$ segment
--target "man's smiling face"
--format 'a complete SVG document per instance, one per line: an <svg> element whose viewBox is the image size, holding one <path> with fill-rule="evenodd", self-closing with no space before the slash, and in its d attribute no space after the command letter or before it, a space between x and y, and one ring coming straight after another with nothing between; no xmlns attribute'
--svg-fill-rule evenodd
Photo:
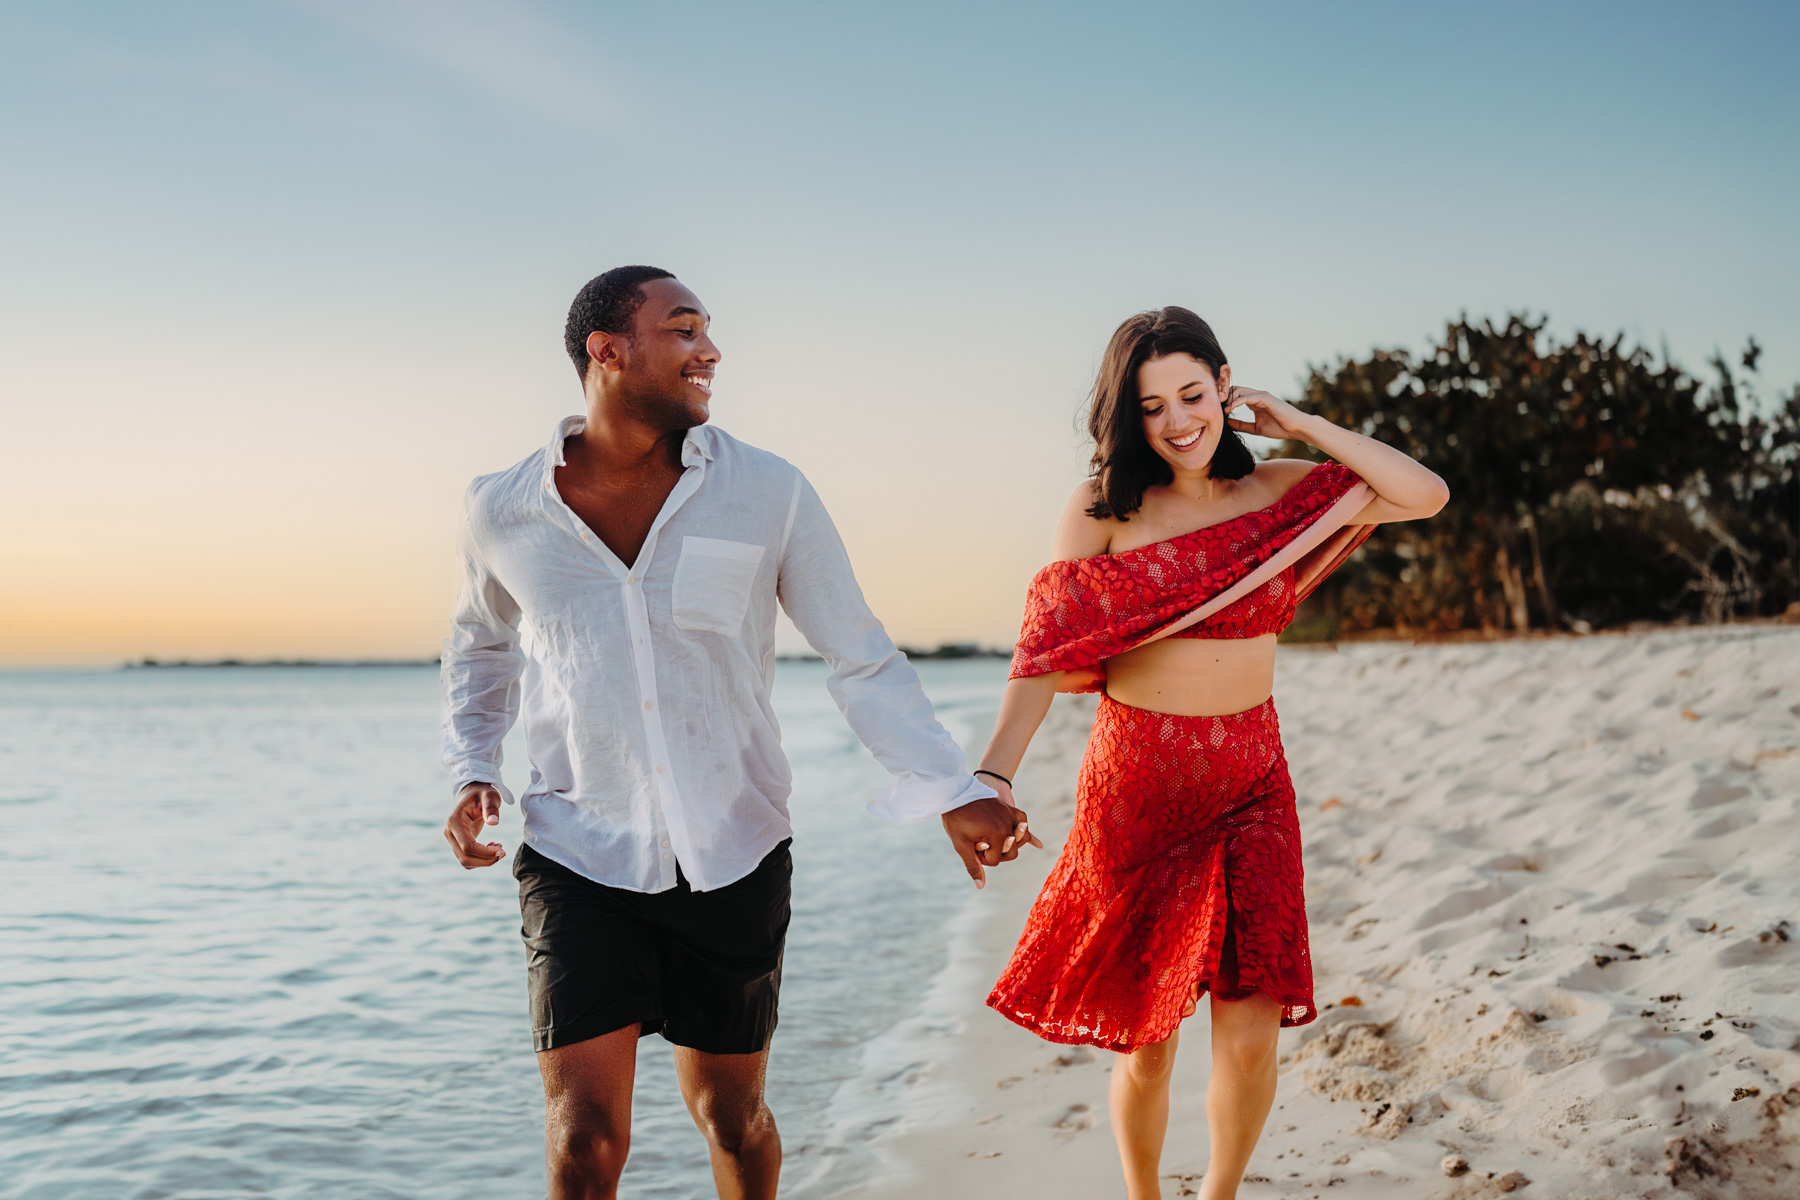
<svg viewBox="0 0 1800 1200"><path fill-rule="evenodd" d="M675 278L660 278L639 285L644 300L635 312L621 380L639 412L653 423L670 428L691 428L709 420L713 378L721 355L709 336L710 316L696 295Z"/></svg>

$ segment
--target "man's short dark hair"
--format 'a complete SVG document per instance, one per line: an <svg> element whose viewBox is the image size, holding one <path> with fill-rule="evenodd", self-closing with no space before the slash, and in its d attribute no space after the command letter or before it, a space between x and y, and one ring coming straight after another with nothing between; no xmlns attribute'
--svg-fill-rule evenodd
<svg viewBox="0 0 1800 1200"><path fill-rule="evenodd" d="M565 328L565 347L584 384L590 359L585 346L589 337L595 331L617 334L628 334L636 312L645 299L640 285L651 280L674 277L673 273L653 266L629 265L613 268L590 280L578 293L571 306Z"/></svg>

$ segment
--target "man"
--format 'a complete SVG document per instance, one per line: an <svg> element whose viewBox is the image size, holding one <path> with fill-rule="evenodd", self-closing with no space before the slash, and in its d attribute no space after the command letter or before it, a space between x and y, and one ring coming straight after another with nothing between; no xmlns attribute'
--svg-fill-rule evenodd
<svg viewBox="0 0 1800 1200"><path fill-rule="evenodd" d="M1020 812L967 772L964 756L934 717L914 672L865 605L839 538L817 495L795 467L706 425L718 359L705 306L668 271L632 265L597 276L574 299L564 338L585 390L586 416L565 418L548 446L506 471L476 479L464 500L463 585L443 660L446 762L458 791L444 834L464 868L489 867L505 856L500 844L478 840L509 796L499 773L501 741L523 706L532 779L522 798L525 843L516 857L536 1048L545 1089L550 1197L614 1197L628 1150L636 1038L656 1030L673 1043L681 1094L707 1140L720 1197L774 1197L782 1148L762 1092L789 912L789 775L770 702L776 603L833 667L829 688L858 736L897 779L871 810L895 822L938 815L974 881L1034 838Z"/></svg>

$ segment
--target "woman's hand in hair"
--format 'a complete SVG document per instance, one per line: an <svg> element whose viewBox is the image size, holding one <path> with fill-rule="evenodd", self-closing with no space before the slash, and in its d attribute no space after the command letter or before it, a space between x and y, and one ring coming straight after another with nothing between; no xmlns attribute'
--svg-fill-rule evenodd
<svg viewBox="0 0 1800 1200"><path fill-rule="evenodd" d="M1228 424L1236 431L1276 439L1291 439L1311 442L1306 432L1312 419L1288 402L1267 392L1239 386L1230 386L1223 402ZM1231 412L1240 407L1249 407L1252 419L1246 420L1232 417Z"/></svg>

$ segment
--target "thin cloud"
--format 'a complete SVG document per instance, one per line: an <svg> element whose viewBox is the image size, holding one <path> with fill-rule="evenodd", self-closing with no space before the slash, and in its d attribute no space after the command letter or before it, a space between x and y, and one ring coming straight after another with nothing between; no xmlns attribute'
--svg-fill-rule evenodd
<svg viewBox="0 0 1800 1200"><path fill-rule="evenodd" d="M595 69L572 34L557 27L539 12L515 0L287 0L290 4L346 31L436 65L491 94L576 126L593 127L602 124L610 108Z"/></svg>

